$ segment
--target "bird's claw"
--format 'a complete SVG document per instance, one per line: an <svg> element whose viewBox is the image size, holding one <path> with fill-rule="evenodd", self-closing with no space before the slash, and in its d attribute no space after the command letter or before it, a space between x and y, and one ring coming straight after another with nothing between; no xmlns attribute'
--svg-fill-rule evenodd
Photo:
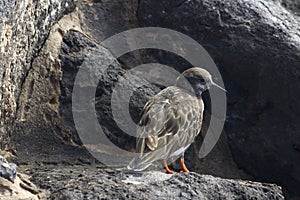
<svg viewBox="0 0 300 200"><path fill-rule="evenodd" d="M181 170L180 173L186 173L184 172L188 173L190 171L188 170Z"/></svg>

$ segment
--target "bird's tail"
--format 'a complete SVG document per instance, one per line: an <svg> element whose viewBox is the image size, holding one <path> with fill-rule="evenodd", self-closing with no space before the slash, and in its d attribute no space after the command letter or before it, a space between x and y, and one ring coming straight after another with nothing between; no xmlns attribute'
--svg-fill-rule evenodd
<svg viewBox="0 0 300 200"><path fill-rule="evenodd" d="M151 162L146 162L146 160L144 156L137 156L131 160L127 167L127 169L136 171L140 171L144 170L150 166L151 164Z"/></svg>

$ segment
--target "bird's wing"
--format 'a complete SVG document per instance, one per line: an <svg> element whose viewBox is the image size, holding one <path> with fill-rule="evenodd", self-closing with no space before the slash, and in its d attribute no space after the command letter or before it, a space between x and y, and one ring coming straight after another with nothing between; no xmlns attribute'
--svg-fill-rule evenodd
<svg viewBox="0 0 300 200"><path fill-rule="evenodd" d="M137 151L142 154L148 151L153 151L164 146L175 137L179 140L182 138L180 135L185 132L190 128L195 127L191 124L199 120L194 118L200 115L199 110L195 109L195 99L184 98L180 99L176 99L176 101L167 98L163 95L159 93L147 102L141 114L140 121L137 131L138 136L137 143ZM181 141L177 142L181 144Z"/></svg>

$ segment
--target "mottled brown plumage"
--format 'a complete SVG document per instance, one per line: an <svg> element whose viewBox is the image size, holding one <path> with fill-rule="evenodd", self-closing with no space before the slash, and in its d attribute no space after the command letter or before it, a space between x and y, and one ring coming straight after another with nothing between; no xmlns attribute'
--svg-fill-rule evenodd
<svg viewBox="0 0 300 200"><path fill-rule="evenodd" d="M148 167L153 162L157 160L176 159L182 155L181 164L185 172L188 171L185 166L183 160L184 152L194 140L194 138L200 133L203 117L204 105L201 96L202 92L210 88L211 85L215 85L212 80L210 73L203 69L195 67L185 71L178 77L176 85L168 87L161 91L150 99L145 105L141 114L139 125L137 129L137 146L136 150L138 154L129 164L128 168L136 170L142 170ZM165 161L164 164L168 174L172 172L168 169Z"/></svg>

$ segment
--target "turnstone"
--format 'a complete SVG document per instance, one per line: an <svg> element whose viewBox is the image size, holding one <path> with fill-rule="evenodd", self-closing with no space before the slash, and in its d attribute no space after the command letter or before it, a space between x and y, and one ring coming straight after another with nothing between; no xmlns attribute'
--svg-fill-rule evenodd
<svg viewBox="0 0 300 200"><path fill-rule="evenodd" d="M143 170L150 166L153 161L162 160L166 173L170 174L174 173L169 168L167 164L168 159L174 160L180 157L180 164L182 168L182 172L189 172L184 162L184 153L200 132L203 118L204 104L201 96L202 92L209 89L213 85L225 91L224 89L213 82L211 74L202 68L195 67L185 70L177 79L175 86L171 86L164 89L150 99L145 105L140 116L140 119L137 130L137 143L136 147L137 156L132 159L128 166L129 169L137 170L138 171Z"/></svg>

